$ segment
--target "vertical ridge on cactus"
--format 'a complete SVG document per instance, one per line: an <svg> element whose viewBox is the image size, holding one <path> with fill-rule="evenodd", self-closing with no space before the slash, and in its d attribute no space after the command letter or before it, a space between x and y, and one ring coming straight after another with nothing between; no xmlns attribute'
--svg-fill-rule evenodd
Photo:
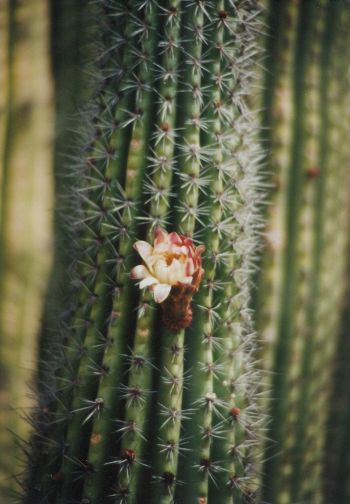
<svg viewBox="0 0 350 504"><path fill-rule="evenodd" d="M179 110L177 125L181 125L181 139L176 145L176 150L179 160L179 170L191 179L200 178L203 164L203 147L200 143L200 130L199 123L202 107L203 47L205 36L204 12L201 8L202 2L184 2L182 7L181 20L182 30L181 34L182 44L180 56L180 63L183 69L183 78L182 85L178 91L182 93L181 102L178 102ZM181 423L187 418L187 413L182 404L184 383L183 378L184 367L185 335L184 328L174 332L167 330L162 331L163 341L161 360L159 402L160 411L158 419L160 443L158 443L157 450L159 454L155 454L156 462L156 476L160 479L158 492L156 496L160 503L167 504L173 502L177 481L177 474ZM198 204L199 188L194 184L188 187L180 184L177 196L177 201L173 219L181 233L191 237L194 232L196 223L200 217ZM159 446L170 444L174 446L173 451L170 455ZM172 382L175 378L178 382L173 386Z"/></svg>
<svg viewBox="0 0 350 504"><path fill-rule="evenodd" d="M207 73L203 76L206 93L206 101L202 115L203 127L201 138L203 144L209 146L207 156L203 165L209 184L201 190L200 198L207 209L207 215L203 215L201 232L208 246L204 263L204 279L198 295L192 328L190 335L202 335L192 346L190 357L195 364L192 369L192 380L196 383L189 391L185 391L185 404L195 409L185 434L196 442L197 449L186 455L181 474L187 475L189 482L183 489L179 489L184 500L190 500L194 493L199 501L208 502L209 482L216 482L216 465L212 457L213 427L213 416L218 415L221 403L214 391L214 378L217 374L217 365L214 361L212 335L217 319L213 296L218 281L217 271L220 255L221 232L220 225L224 225L221 197L224 195L223 176L219 169L223 162L223 151L224 133L222 117L220 110L225 106L221 101L225 60L219 49L223 47L223 37L224 27L218 14L220 11L224 12L224 2L220 2L214 7L208 8L206 20L209 41L212 45L203 56L209 60Z"/></svg>
<svg viewBox="0 0 350 504"><path fill-rule="evenodd" d="M341 12L333 2L283 2L275 11L276 1L270 2L270 14L274 19L277 45L269 48L270 54L276 54L281 64L276 70L276 87L267 91L266 98L269 108L266 117L271 128L268 133L270 149L266 162L274 169L284 167L286 176L278 177L271 207L267 213L268 219L266 236L268 244L264 260L257 312L258 328L268 345L262 355L264 366L272 372L272 392L269 399L271 416L267 446L262 474L262 497L264 501L287 503L299 501L314 503L322 500L321 477L325 435L324 416L328 410L327 397L329 374L333 362L341 295L344 288L343 279L335 280L340 271L344 272L346 232L342 226L343 212L347 204L336 181L334 166L338 166L337 173L342 179L342 169L348 170L348 147L343 143L343 155L340 147L343 123L337 114L333 95L341 96L344 101L340 107L347 111L348 92L343 90L348 86L344 71L344 62L339 49L344 40L343 26L348 25L348 11ZM332 247L339 247L339 260L330 273L329 265ZM330 233L337 221L337 238ZM326 295L327 283L333 294ZM337 283L330 288L330 277ZM337 205L342 200L343 211ZM290 100L290 90L295 98ZM289 211L280 213L283 207ZM271 261L272 254L277 260ZM336 24L339 30L333 31Z"/></svg>
<svg viewBox="0 0 350 504"><path fill-rule="evenodd" d="M334 399L330 389L330 375L334 366L333 361L337 339L328 336L338 332L340 311L332 307L341 306L345 288L346 251L348 247L348 222L349 208L347 198L347 189L349 182L348 170L350 155L347 142L349 127L349 111L348 76L340 56L348 41L349 12L341 9L335 5L329 5L328 11L336 22L338 36L331 47L332 52L330 75L337 76L336 80L331 80L328 90L329 109L329 141L328 170L325 182L322 244L324 252L321 262L321 268L335 255L340 254L333 271L337 278L335 285L326 268L320 276L320 301L314 317L323 322L317 329L315 337L315 348L323 347L324 353L311 353L310 372L312 377L309 392L309 403L306 398L302 404L310 420L305 427L304 435L300 440L301 450L312 446L312 453L307 452L303 467L311 475L308 481L302 480L302 490L307 496L316 493L317 498L321 498L322 492L321 487L326 473L323 465L330 447L325 446L325 436L319 434L325 431L325 421L328 414L327 406ZM338 232L333 243L332 223L336 222ZM333 292L328 304L324 300L328 287ZM337 180L339 173L344 183L341 187ZM337 195L334 200L328 196L333 192ZM335 96L342 97L336 101Z"/></svg>

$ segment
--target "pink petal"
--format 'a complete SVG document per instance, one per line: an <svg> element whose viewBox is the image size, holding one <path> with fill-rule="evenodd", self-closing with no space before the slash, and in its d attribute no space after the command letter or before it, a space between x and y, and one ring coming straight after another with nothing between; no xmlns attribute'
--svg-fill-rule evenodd
<svg viewBox="0 0 350 504"><path fill-rule="evenodd" d="M196 249L196 253L199 255L202 254L205 250L206 246L205 248L205 245L201 244L203 245L199 245Z"/></svg>
<svg viewBox="0 0 350 504"><path fill-rule="evenodd" d="M184 245L189 248L193 248L193 243L192 239L188 238L190 237L184 236L183 239L183 245Z"/></svg>
<svg viewBox="0 0 350 504"><path fill-rule="evenodd" d="M194 273L195 269L194 263L192 259L188 259L186 262L186 275L190 276L191 275Z"/></svg>
<svg viewBox="0 0 350 504"><path fill-rule="evenodd" d="M179 235L175 232L171 232L169 235L169 239L171 244L177 245L181 246L182 245L182 241Z"/></svg>
<svg viewBox="0 0 350 504"><path fill-rule="evenodd" d="M156 246L160 244L165 242L168 243L168 233L164 230L162 228L158 227L155 231L155 236L154 245Z"/></svg>
<svg viewBox="0 0 350 504"><path fill-rule="evenodd" d="M160 303L161 303L169 296L171 288L171 285L165 284L156 284L153 290L154 298L155 302Z"/></svg>
<svg viewBox="0 0 350 504"><path fill-rule="evenodd" d="M143 265L137 265L132 269L130 273L130 277L133 279L143 279L149 276L149 272L145 266Z"/></svg>
<svg viewBox="0 0 350 504"><path fill-rule="evenodd" d="M186 284L191 284L193 279L192 276L188 276L184 277L181 281L181 283Z"/></svg>
<svg viewBox="0 0 350 504"><path fill-rule="evenodd" d="M147 258L151 255L153 251L153 247L148 243L144 241L138 241L134 243L134 247L137 251L141 257L145 262L147 262Z"/></svg>
<svg viewBox="0 0 350 504"><path fill-rule="evenodd" d="M143 279L140 283L139 285L140 289L142 289L146 287L148 287L152 285L158 284L159 282L157 279L151 276L147 276L149 277Z"/></svg>

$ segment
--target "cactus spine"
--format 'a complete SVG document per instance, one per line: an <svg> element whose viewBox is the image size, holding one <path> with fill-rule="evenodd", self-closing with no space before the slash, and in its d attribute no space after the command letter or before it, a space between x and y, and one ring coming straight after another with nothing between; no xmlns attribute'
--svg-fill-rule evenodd
<svg viewBox="0 0 350 504"><path fill-rule="evenodd" d="M47 421L40 424L47 440L49 468L39 461L34 473L35 489L28 480L27 502L104 502L133 503L145 501L171 504L177 497L202 504L211 502L219 491L226 503L239 503L254 496L249 481L250 451L256 420L254 413L255 378L251 358L253 339L248 308L250 267L255 245L256 170L259 157L253 138L256 126L247 105L259 26L259 8L252 1L221 1L216 5L198 0L169 0L161 3L151 0L131 2L104 1L95 6L106 27L101 36L100 78L90 119L93 127L86 144L84 162L78 161L74 177L79 179L74 233L78 234L72 288L75 301L65 321L66 328L51 389L42 400L42 409L47 408ZM149 291L140 295L128 275L136 260L131 247L137 239L151 240L158 225L206 243L205 281L194 302L193 326L175 331L164 327ZM200 426L200 434L190 437L193 422ZM239 443L241 456L237 458L231 443ZM212 457L215 450L223 454L223 460ZM217 478L223 481L222 489L216 488ZM187 454L179 465L181 453Z"/></svg>

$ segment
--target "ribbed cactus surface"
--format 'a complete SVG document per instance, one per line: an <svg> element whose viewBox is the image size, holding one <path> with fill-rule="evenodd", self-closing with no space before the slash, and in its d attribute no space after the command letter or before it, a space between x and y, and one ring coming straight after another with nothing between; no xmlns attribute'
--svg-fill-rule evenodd
<svg viewBox="0 0 350 504"><path fill-rule="evenodd" d="M300 502L315 503L323 502L322 485L326 474L322 475L322 461L327 458L324 449L326 432L325 423L330 400L330 374L333 364L341 304L345 283L344 270L348 231L345 216L348 211L348 193L349 147L343 136L349 127L348 120L349 101L348 86L349 61L341 47L347 43L350 23L349 10L342 4L331 1L269 2L269 35L267 47L268 68L265 97L266 110L264 119L267 129L267 173L272 172L275 178L267 212L266 249L262 264L258 294L258 328L265 343L261 357L265 369L270 372L271 391L268 405L271 418L262 481L263 501L284 504Z"/></svg>
<svg viewBox="0 0 350 504"><path fill-rule="evenodd" d="M23 502L32 503L162 503L185 502L234 504L254 501L256 493L253 458L263 419L257 408L258 374L254 368L255 335L251 323L250 283L257 240L258 167L261 158L256 119L247 102L254 76L254 65L259 58L260 8L254 0L206 2L201 0L104 0L92 3L91 9L99 24L96 33L95 93L80 126L84 142L72 157L68 174L73 189L66 212L67 228L72 244L71 282L65 310L59 321L60 335L51 343L52 355L34 420L36 426Z"/></svg>

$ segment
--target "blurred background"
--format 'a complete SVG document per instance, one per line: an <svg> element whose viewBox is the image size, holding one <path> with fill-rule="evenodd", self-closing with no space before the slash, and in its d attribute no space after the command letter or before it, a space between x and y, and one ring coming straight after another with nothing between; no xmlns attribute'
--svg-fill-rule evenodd
<svg viewBox="0 0 350 504"><path fill-rule="evenodd" d="M61 287L65 258L64 245L57 213L60 204L60 194L67 158L67 145L74 145L73 123L77 118L80 104L84 99L84 90L88 80L87 67L82 68L81 54L87 51L87 28L88 8L85 1L11 0L0 0L0 314L0 447L3 454L0 458L0 501L8 495L8 489L17 487L14 478L23 470L23 450L29 438L30 424L29 417L36 388L36 373L39 351L39 342L45 317L50 317L52 327L55 314L60 310Z"/></svg>
<svg viewBox="0 0 350 504"><path fill-rule="evenodd" d="M269 436L274 442L267 442L263 475L266 502L285 504L301 502L323 502L338 504L350 502L350 377L348 236L349 232L349 4L336 0L314 1L272 0L264 2L265 35L259 43L266 49L257 100L261 101L262 142L266 150L265 180L269 204L263 212L267 221L254 302L257 313L257 327L263 343L260 358L268 377L272 400L264 399L271 416ZM58 314L64 307L64 276L69 260L60 210L64 205L64 189L69 173L69 160L79 136L76 127L80 119L79 110L89 93L89 71L90 46L94 25L85 0L0 0L0 454L0 502L6 502L10 492L15 491L26 460L24 455L30 435L30 413L43 360L45 345ZM302 490L293 494L295 485Z"/></svg>

